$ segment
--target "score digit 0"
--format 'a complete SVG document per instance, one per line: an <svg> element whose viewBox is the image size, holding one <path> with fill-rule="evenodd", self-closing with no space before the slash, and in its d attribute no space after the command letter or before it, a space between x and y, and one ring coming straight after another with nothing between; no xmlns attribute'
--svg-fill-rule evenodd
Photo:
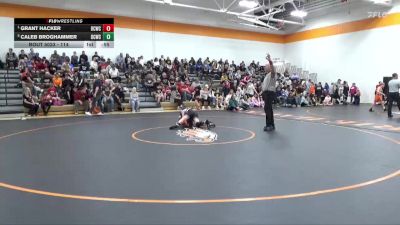
<svg viewBox="0 0 400 225"><path fill-rule="evenodd" d="M112 24L103 24L103 32L114 32L114 25Z"/></svg>
<svg viewBox="0 0 400 225"><path fill-rule="evenodd" d="M103 35L103 41L114 41L114 34L113 32L109 32L108 34L108 32L104 32Z"/></svg>

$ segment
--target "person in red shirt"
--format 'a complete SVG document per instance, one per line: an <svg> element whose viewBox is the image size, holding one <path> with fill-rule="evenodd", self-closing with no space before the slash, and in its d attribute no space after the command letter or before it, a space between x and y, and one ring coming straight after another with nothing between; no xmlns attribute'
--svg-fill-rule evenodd
<svg viewBox="0 0 400 225"><path fill-rule="evenodd" d="M316 103L315 96L316 92L316 88L314 82L311 82L311 84L309 90L309 94L311 105L312 103L315 107Z"/></svg>
<svg viewBox="0 0 400 225"><path fill-rule="evenodd" d="M178 84L178 92L179 92L181 96L181 100L184 101L191 100L192 98L192 92L190 86L185 83L182 80L179 86Z"/></svg>
<svg viewBox="0 0 400 225"><path fill-rule="evenodd" d="M78 114L79 108L80 106L84 106L85 113L91 112L90 111L90 97L87 92L86 87L85 85L84 87L77 89L76 90L74 93L74 108L75 114Z"/></svg>

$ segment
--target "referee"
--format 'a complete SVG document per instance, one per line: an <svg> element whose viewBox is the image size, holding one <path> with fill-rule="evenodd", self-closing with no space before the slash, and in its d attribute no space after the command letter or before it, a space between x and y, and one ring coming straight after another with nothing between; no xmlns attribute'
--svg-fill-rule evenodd
<svg viewBox="0 0 400 225"><path fill-rule="evenodd" d="M399 94L400 84L400 80L398 79L398 75L399 74L395 73L392 75L392 79L389 81L388 85L389 89L388 102L388 117L391 118L393 117L392 113L392 109L393 101L396 101L399 109L400 111L400 99Z"/></svg>
<svg viewBox="0 0 400 225"><path fill-rule="evenodd" d="M264 101L264 109L266 117L266 126L264 127L264 131L271 131L275 130L275 127L273 115L272 103L275 98L276 86L276 71L270 56L268 53L266 58L270 64L266 66L266 73L267 73L263 81L262 86L262 97Z"/></svg>

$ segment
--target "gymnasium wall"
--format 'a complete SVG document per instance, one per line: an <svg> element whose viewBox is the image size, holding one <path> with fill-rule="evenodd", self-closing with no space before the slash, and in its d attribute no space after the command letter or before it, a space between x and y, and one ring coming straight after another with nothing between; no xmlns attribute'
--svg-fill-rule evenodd
<svg viewBox="0 0 400 225"><path fill-rule="evenodd" d="M333 82L340 78L349 82L354 82L360 87L362 95L361 102L372 102L374 93L375 84L379 81L381 81L383 76L390 76L395 72L400 73L400 68L397 55L400 51L400 46L398 37L400 36L400 8L398 4L390 10L388 16L381 18L359 20L360 13L349 14L345 12L322 18L317 21L311 21L308 26L304 28L304 32L299 32L293 35L288 35L286 40L284 56L286 60L307 70L318 73L318 77L319 81ZM364 15L367 14L367 10L363 10ZM344 21L354 21L352 22L340 23Z"/></svg>

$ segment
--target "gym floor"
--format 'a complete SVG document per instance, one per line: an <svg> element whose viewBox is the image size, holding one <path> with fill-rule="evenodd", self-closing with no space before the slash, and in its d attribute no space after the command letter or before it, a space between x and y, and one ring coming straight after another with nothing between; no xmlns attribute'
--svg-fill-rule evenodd
<svg viewBox="0 0 400 225"><path fill-rule="evenodd" d="M368 106L339 106L322 108L275 109L277 131L266 133L263 129L265 119L261 110L239 113L220 111L200 111L200 119L209 119L218 126L213 130L219 137L212 142L196 142L180 136L167 128L177 121L177 113L165 113L114 115L98 117L77 117L0 121L0 224L400 224L399 210L400 164L400 114L389 120L380 108L372 113L368 112Z"/></svg>

